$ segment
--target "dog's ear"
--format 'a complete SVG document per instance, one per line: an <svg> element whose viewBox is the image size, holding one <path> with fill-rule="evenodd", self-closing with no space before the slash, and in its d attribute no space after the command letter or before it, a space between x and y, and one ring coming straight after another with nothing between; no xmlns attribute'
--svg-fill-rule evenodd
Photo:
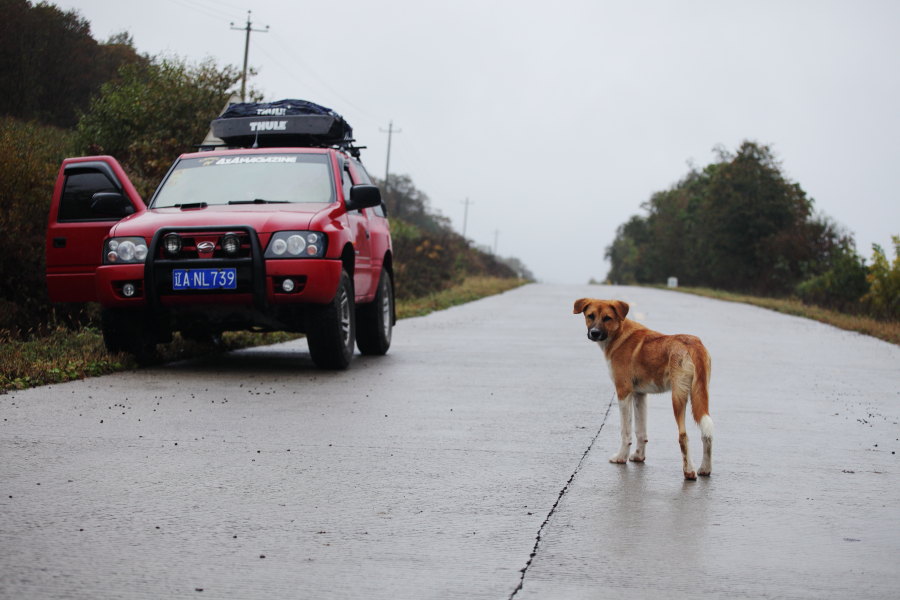
<svg viewBox="0 0 900 600"><path fill-rule="evenodd" d="M612 307L619 317L621 319L625 319L629 311L629 306L625 301L616 300L611 302Z"/></svg>
<svg viewBox="0 0 900 600"><path fill-rule="evenodd" d="M592 300L588 298L582 298L575 301L573 310L573 314L583 313L586 307Z"/></svg>

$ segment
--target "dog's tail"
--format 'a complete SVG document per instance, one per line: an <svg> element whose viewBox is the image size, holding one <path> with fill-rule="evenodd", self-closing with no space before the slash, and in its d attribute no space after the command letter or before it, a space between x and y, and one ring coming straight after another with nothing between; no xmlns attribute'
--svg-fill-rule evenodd
<svg viewBox="0 0 900 600"><path fill-rule="evenodd" d="M709 384L711 373L711 360L709 354L700 341L696 339L696 343L688 346L690 355L694 368L694 374L691 386L690 399L693 418L700 428L702 438L713 439L713 422L709 413Z"/></svg>

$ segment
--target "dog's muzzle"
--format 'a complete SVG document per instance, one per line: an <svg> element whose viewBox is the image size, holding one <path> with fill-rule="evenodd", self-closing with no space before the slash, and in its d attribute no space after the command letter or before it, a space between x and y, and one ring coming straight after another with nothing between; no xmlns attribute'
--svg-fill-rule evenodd
<svg viewBox="0 0 900 600"><path fill-rule="evenodd" d="M589 329L587 333L587 337L592 341L605 341L607 337L607 333L600 329Z"/></svg>

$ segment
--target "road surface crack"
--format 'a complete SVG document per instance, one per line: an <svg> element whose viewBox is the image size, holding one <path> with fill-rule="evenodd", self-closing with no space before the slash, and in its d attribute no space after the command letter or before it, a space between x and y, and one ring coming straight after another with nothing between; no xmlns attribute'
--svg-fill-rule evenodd
<svg viewBox="0 0 900 600"><path fill-rule="evenodd" d="M509 600L513 600L519 592L523 589L526 575L536 556L543 539L544 534L549 524L559 505L582 466L605 425L615 399L615 394L613 394L606 411L600 426L585 450L568 480L559 493L555 502L538 530L535 543L532 551L524 568L520 570L521 574L520 580L517 586L510 595Z"/></svg>

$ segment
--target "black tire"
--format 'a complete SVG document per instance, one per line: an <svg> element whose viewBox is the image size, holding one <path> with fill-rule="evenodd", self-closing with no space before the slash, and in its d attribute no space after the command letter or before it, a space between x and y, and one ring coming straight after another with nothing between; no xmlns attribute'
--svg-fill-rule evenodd
<svg viewBox="0 0 900 600"><path fill-rule="evenodd" d="M357 345L362 355L385 355L390 347L394 322L394 306L393 283L389 272L382 270L379 281L376 296L373 302L359 307L357 311Z"/></svg>
<svg viewBox="0 0 900 600"><path fill-rule="evenodd" d="M101 327L105 346L110 353L118 353L125 352L133 355L138 364L151 364L159 358L156 351L156 335L150 326L151 322L143 312L111 309L103 309L101 313Z"/></svg>
<svg viewBox="0 0 900 600"><path fill-rule="evenodd" d="M348 367L352 359L355 345L356 325L354 295L352 280L346 271L342 271L341 279L334 299L327 305L314 307L310 311L307 333L307 339L311 357L314 363L322 369L342 370Z"/></svg>

